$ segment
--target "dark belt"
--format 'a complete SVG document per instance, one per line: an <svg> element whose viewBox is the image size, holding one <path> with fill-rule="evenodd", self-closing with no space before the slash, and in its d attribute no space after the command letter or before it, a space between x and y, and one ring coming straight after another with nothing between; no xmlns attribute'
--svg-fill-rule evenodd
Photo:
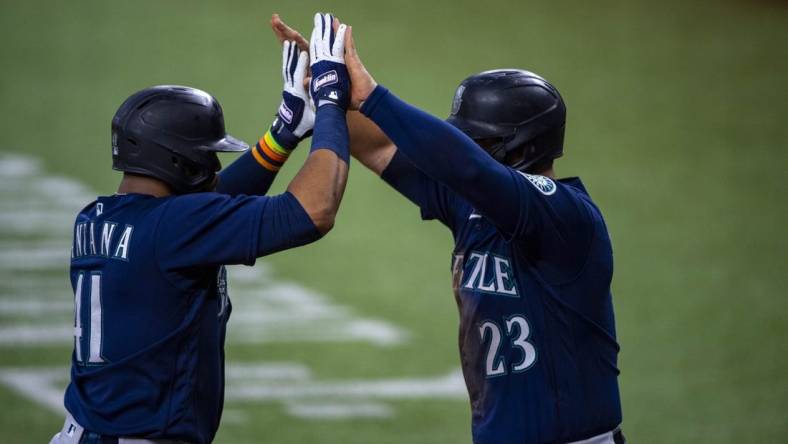
<svg viewBox="0 0 788 444"><path fill-rule="evenodd" d="M614 429L614 430L601 433L595 433L589 436L583 438L570 440L570 443L578 444L579 443L588 441L593 440L592 442L597 442L597 439L604 435L607 437L612 433L613 443L616 444L626 444L626 440L619 426Z"/></svg>
<svg viewBox="0 0 788 444"><path fill-rule="evenodd" d="M78 444L119 444L119 440L123 438L101 435L97 433L88 431L84 431L83 435ZM177 444L179 443L188 444L181 441L162 440L153 439L149 441L158 444Z"/></svg>
<svg viewBox="0 0 788 444"><path fill-rule="evenodd" d="M118 444L118 438L114 437L104 436L93 432L85 431L80 439L79 444Z"/></svg>

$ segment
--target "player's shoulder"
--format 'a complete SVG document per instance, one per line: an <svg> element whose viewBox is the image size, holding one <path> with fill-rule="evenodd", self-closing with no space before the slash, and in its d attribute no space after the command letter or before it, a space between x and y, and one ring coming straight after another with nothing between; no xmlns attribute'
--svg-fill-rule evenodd
<svg viewBox="0 0 788 444"><path fill-rule="evenodd" d="M208 210L214 208L246 202L254 198L243 195L233 196L225 194L213 192L200 192L198 193L193 193L171 196L167 204L168 208L168 212L196 212Z"/></svg>
<svg viewBox="0 0 788 444"><path fill-rule="evenodd" d="M77 222L82 221L86 221L101 218L101 219L123 217L132 214L144 214L162 204L167 199L159 198L144 194L131 193L125 194L101 195L84 206L77 214Z"/></svg>
<svg viewBox="0 0 788 444"><path fill-rule="evenodd" d="M543 196L546 200L550 201L555 205L560 205L561 203L588 204L596 208L582 180L578 177L571 177L556 179L547 176L535 174L531 174L515 170L513 170L520 179L521 182L528 184L527 188L531 189L536 196Z"/></svg>
<svg viewBox="0 0 788 444"><path fill-rule="evenodd" d="M77 214L77 221L83 218L89 218L91 214L95 213L96 206L98 202L98 198L85 205Z"/></svg>
<svg viewBox="0 0 788 444"><path fill-rule="evenodd" d="M591 213L594 218L601 218L601 211L590 195L583 181L578 177L570 177L557 180L557 185L564 188L572 197Z"/></svg>
<svg viewBox="0 0 788 444"><path fill-rule="evenodd" d="M561 185L566 185L560 180L557 181L547 176L526 173L521 171L512 169L511 171L516 175L518 175L523 180L527 182L539 193L545 196L552 196L558 191Z"/></svg>
<svg viewBox="0 0 788 444"><path fill-rule="evenodd" d="M229 200L230 196L213 192L201 192L197 193L190 193L171 196L168 201L168 206L182 209L195 208L199 208L223 203Z"/></svg>
<svg viewBox="0 0 788 444"><path fill-rule="evenodd" d="M571 177L555 179L547 176L536 174L531 174L516 170L511 170L520 178L521 182L530 184L530 188L535 191L540 195L548 197L555 196L556 199L563 197L571 199L590 200L588 192L582 180L578 177Z"/></svg>
<svg viewBox="0 0 788 444"><path fill-rule="evenodd" d="M263 210L269 197L264 196L230 195L213 192L202 192L171 196L164 210L165 219L175 221L185 220L195 224L208 219L227 217L233 214L256 214Z"/></svg>
<svg viewBox="0 0 788 444"><path fill-rule="evenodd" d="M521 190L525 191L521 195L529 209L529 217L533 220L541 220L544 226L551 226L569 236L578 235L591 232L597 226L603 226L604 222L600 210L593 201L583 181L578 177L571 177L556 179L546 176L526 173L515 170Z"/></svg>

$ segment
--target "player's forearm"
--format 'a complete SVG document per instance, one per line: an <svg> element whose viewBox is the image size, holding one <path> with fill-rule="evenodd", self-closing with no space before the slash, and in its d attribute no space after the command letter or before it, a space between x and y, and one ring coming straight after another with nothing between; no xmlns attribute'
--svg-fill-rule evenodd
<svg viewBox="0 0 788 444"><path fill-rule="evenodd" d="M283 149L272 137L270 131L262 137L254 147L233 162L219 174L219 181L215 192L231 195L266 195L280 169L289 156L290 150Z"/></svg>
<svg viewBox="0 0 788 444"><path fill-rule="evenodd" d="M404 155L419 169L432 178L444 184L489 216L506 223L508 219L516 220L517 206L500 205L498 202L515 201L516 191L510 171L490 157L472 140L449 124L404 102L379 85L366 100L360 110L382 129Z"/></svg>
<svg viewBox="0 0 788 444"><path fill-rule="evenodd" d="M265 195L268 191L277 173L263 168L254 158L251 150L239 157L219 174L219 180L216 188L216 192L232 196L243 195Z"/></svg>
<svg viewBox="0 0 788 444"><path fill-rule="evenodd" d="M350 147L351 155L357 159L366 167L378 175L381 175L388 165L397 149L392 142L378 126L368 118L357 111L351 111L347 113L348 130L350 137Z"/></svg>
<svg viewBox="0 0 788 444"><path fill-rule="evenodd" d="M288 191L295 196L321 234L325 234L333 228L334 222L345 187L347 179L348 168L347 164L331 151L321 150L310 153L306 162L288 187Z"/></svg>
<svg viewBox="0 0 788 444"><path fill-rule="evenodd" d="M349 159L349 138L346 113L349 103L350 81L343 58L346 27L329 14L317 13L314 17L314 26L310 42L310 54L312 77L310 85L310 95L315 105L316 113L313 131L311 153L298 175L292 181L288 189L299 201L319 231L324 234L331 229L343 195L347 179Z"/></svg>
<svg viewBox="0 0 788 444"><path fill-rule="evenodd" d="M324 105L318 109L312 144L312 150L304 165L290 184L288 190L296 197L319 231L324 234L332 228L344 192L348 174L349 150L348 133L344 110L334 105Z"/></svg>

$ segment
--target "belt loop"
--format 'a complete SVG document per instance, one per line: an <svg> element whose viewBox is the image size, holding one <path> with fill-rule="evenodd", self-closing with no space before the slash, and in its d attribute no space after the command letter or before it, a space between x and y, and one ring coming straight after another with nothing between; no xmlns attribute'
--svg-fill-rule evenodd
<svg viewBox="0 0 788 444"><path fill-rule="evenodd" d="M613 434L614 444L626 444L626 439L620 427L620 426L614 430Z"/></svg>
<svg viewBox="0 0 788 444"><path fill-rule="evenodd" d="M65 421L61 431L54 436L50 442L50 444L79 444L84 433L84 428L76 422L72 415L67 412Z"/></svg>

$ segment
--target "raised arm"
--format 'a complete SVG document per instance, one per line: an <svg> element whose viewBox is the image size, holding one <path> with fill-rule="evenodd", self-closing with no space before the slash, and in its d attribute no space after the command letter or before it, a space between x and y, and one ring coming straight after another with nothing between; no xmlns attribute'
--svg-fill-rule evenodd
<svg viewBox="0 0 788 444"><path fill-rule="evenodd" d="M348 173L349 148L346 116L349 94L349 78L343 59L345 27L329 15L316 14L310 50L311 65L315 78L311 85L311 94L317 109L311 151L301 169L290 183L286 192L275 196L229 196L223 193L191 193L173 198L167 202L157 234L157 260L162 270L178 272L187 267L241 263L251 265L259 257L314 242L331 229L344 191ZM289 56L301 61L287 74L293 78L297 69L306 70L306 54L300 54L298 46L293 40L284 45L293 52Z"/></svg>
<svg viewBox="0 0 788 444"><path fill-rule="evenodd" d="M348 115L348 121L350 137L351 154L369 169L378 175L393 188L420 208L423 219L437 219L452 230L456 228L458 214L462 209L455 194L444 185L439 183L419 170L388 138L376 124L360 113L350 111Z"/></svg>
<svg viewBox="0 0 788 444"><path fill-rule="evenodd" d="M349 111L348 122L350 137L351 154L369 169L379 176L393 188L420 208L422 219L437 219L452 230L457 227L458 213L462 212L463 206L459 203L456 195L444 185L429 177L401 152L376 123L357 111ZM361 95L365 86L362 82L359 86L351 84L351 97ZM364 65L356 65L362 69ZM362 78L366 76L356 76Z"/></svg>
<svg viewBox="0 0 788 444"><path fill-rule="evenodd" d="M331 229L346 185L349 159L349 148L346 112L348 106L350 91L349 77L344 62L345 32L347 27L329 14L316 14L314 18L315 26L312 33L310 44L310 53L312 77L310 86L312 98L317 110L311 152L302 168L288 186L288 191L295 196L320 232L324 233Z"/></svg>
<svg viewBox="0 0 788 444"><path fill-rule="evenodd" d="M468 202L481 213L488 217L506 232L514 232L518 224L520 207L517 203L517 189L514 185L513 171L497 162L480 148L476 143L451 125L402 101L384 88L377 85L360 60L350 30L346 58L352 82L351 109L358 109L381 129L394 144L417 168L433 179L445 185Z"/></svg>
<svg viewBox="0 0 788 444"><path fill-rule="evenodd" d="M315 111L304 86L309 62L307 52L301 51L295 42L286 40L282 42L282 76L284 84L281 101L274 121L270 128L252 149L240 157L219 174L219 181L216 191L223 194L236 195L242 194L253 195L266 195L278 172L300 141L311 135L315 119Z"/></svg>
<svg viewBox="0 0 788 444"><path fill-rule="evenodd" d="M396 152L396 147L380 129L376 124L357 111L348 111L347 116L347 121L350 139L350 154L378 175L381 175ZM309 44L299 32L285 23L279 15L275 13L271 18L270 24L275 36L280 43L287 41L295 41L301 50L308 50Z"/></svg>
<svg viewBox="0 0 788 444"><path fill-rule="evenodd" d="M350 140L350 151L352 155L401 194L420 207L424 218L437 218L451 228L454 224L454 214L456 207L452 201L454 196L448 189L423 173L397 149L395 145L377 125L358 111L348 111L347 122ZM290 40L301 42L299 46L306 48L306 42L298 31L288 25L275 13L271 19L271 27L279 42ZM351 84L351 97L358 94L355 85Z"/></svg>
<svg viewBox="0 0 788 444"><path fill-rule="evenodd" d="M380 176L387 167L398 149L394 144L377 125L364 115L357 111L349 111L347 116L350 138L350 149L352 156L359 160L362 164L376 174Z"/></svg>

